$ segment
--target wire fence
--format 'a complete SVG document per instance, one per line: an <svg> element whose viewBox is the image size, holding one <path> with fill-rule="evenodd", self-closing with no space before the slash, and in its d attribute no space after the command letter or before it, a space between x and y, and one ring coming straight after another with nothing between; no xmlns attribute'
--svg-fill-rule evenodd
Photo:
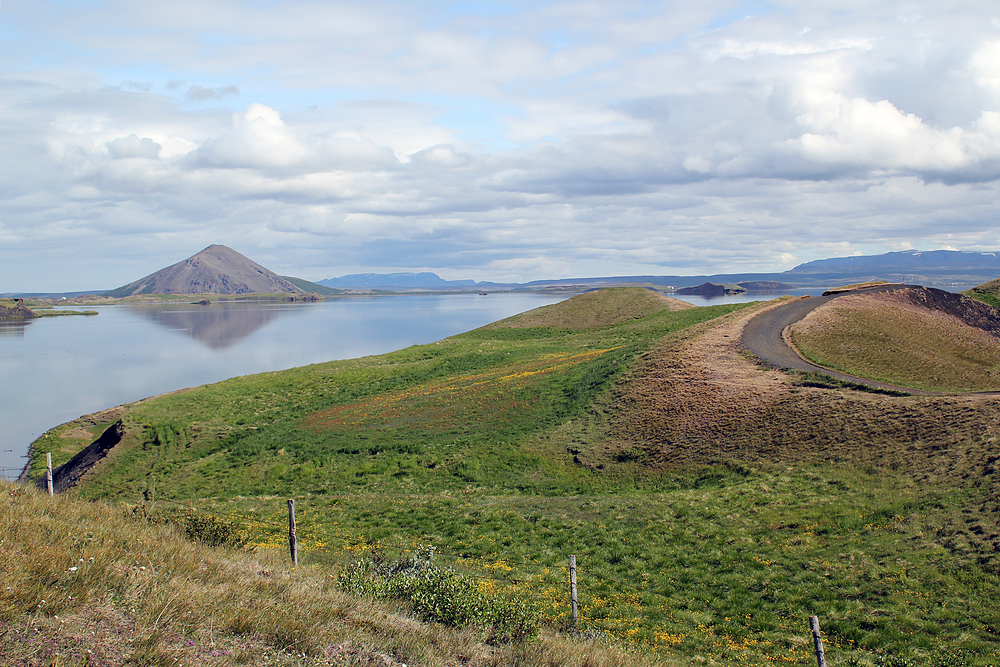
<svg viewBox="0 0 1000 667"><path fill-rule="evenodd" d="M558 558L547 564L527 557L510 554L475 555L450 552L446 546L434 543L435 559L443 564L474 569L491 579L513 583L526 583L533 578L549 575L555 572L568 573L568 567ZM266 534L285 536L289 526L284 518L284 502L276 499L274 513L265 511L248 515L200 507L198 503L189 499L175 499L166 494L144 494L133 485L125 483L104 483L101 488L105 491L122 494L123 498L131 497L131 501L153 507L160 504L184 510L214 515L234 521L238 525L248 520L254 523L258 539ZM393 540L379 539L368 542L361 537L361 543L348 550L324 547L314 550L300 543L299 548L300 553L322 558L322 553L335 558L346 556L363 559L374 556L390 559L404 558L412 555L420 546L432 546L430 539L425 545L419 540ZM23 469L0 467L0 479L16 482ZM500 561L510 568L507 572L495 567L495 561ZM300 509L308 508L308 504L304 504ZM306 528L307 535L311 528Z"/></svg>
<svg viewBox="0 0 1000 667"><path fill-rule="evenodd" d="M0 467L0 479L10 482L17 481L21 474L23 469L22 468Z"/></svg>

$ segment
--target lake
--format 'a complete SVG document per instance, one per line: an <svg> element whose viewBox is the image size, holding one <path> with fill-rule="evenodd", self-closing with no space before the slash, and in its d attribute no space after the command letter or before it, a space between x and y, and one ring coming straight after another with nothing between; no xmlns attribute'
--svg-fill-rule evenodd
<svg viewBox="0 0 1000 667"><path fill-rule="evenodd" d="M472 294L342 298L312 303L217 303L207 306L185 304L125 305L98 307L99 316L43 318L22 322L0 322L0 424L0 473L9 478L20 473L29 444L48 429L85 414L177 389L215 382L232 377L335 360L374 355L439 340L524 311L563 300L565 295L516 294Z"/></svg>
<svg viewBox="0 0 1000 667"><path fill-rule="evenodd" d="M186 304L124 305L97 307L99 316L45 318L21 322L0 322L0 475L16 478L24 464L28 445L46 430L81 415L177 389L220 381L228 378L334 360L373 355L436 341L524 311L563 300L568 296L516 293L499 293L483 296L472 294L342 298L313 303L275 303L229 302L205 306ZM755 293L713 298L694 296L677 297L699 306L772 299L787 293L796 295L819 294L822 288L787 292ZM969 286L946 286L947 291L958 291Z"/></svg>

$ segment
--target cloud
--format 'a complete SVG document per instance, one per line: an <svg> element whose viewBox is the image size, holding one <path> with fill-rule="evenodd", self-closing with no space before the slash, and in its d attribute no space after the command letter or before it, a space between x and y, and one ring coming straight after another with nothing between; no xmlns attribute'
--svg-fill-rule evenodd
<svg viewBox="0 0 1000 667"><path fill-rule="evenodd" d="M1000 92L1000 41L991 41L984 44L970 56L970 74L974 77L976 84L990 91Z"/></svg>
<svg viewBox="0 0 1000 667"><path fill-rule="evenodd" d="M453 169L468 166L472 159L467 155L463 155L457 152L454 146L448 145L439 145L430 147L414 153L410 157L410 161L415 164L436 168L440 168Z"/></svg>
<svg viewBox="0 0 1000 667"><path fill-rule="evenodd" d="M384 146L379 146L370 140L357 136L351 136L334 135L324 137L318 141L317 150L317 161L333 169L355 171L387 169L394 167L399 163L392 148Z"/></svg>
<svg viewBox="0 0 1000 667"><path fill-rule="evenodd" d="M303 158L306 150L285 127L278 111L259 103L253 103L241 114L232 114L233 129L221 136L207 139L196 152L197 158L212 165L228 167L267 168L292 166Z"/></svg>
<svg viewBox="0 0 1000 667"><path fill-rule="evenodd" d="M316 279L360 269L465 271L476 279L768 269L811 259L909 246L996 249L995 205L1000 175L1000 44L985 5L946 6L919 0L900 18L897 6L881 0L848 8L832 2L734 6L728 2L510 4L497 13L472 4L444 11L433 3L283 3L280 12L266 3L196 3L167 6L104 0L47 15L29 3L4 8L13 39L0 78L0 149L9 159L0 163L0 284L34 290L40 275L72 279L72 266L58 248L70 243L82 253L118 253L101 279L110 287L134 279L132 257L155 255L162 266L213 242L268 247L283 271L313 266ZM191 82L232 82L213 88Z"/></svg>
<svg viewBox="0 0 1000 667"><path fill-rule="evenodd" d="M238 87L234 85L214 88L206 88L199 85L191 85L185 93L185 98L189 101L200 102L220 99L231 96L236 97L240 97L240 91Z"/></svg>
<svg viewBox="0 0 1000 667"><path fill-rule="evenodd" d="M821 162L855 166L866 169L909 170L932 178L948 175L955 179L994 179L1000 176L995 163L1000 154L1000 113L983 110L981 117L968 127L934 128L915 115L904 113L887 100L872 102L861 98L847 99L841 95L829 93L796 119L804 133L792 142L805 158Z"/></svg>
<svg viewBox="0 0 1000 667"><path fill-rule="evenodd" d="M155 159L159 157L162 146L149 138L139 138L134 132L126 137L119 137L106 143L107 150L112 157L117 159L140 158Z"/></svg>

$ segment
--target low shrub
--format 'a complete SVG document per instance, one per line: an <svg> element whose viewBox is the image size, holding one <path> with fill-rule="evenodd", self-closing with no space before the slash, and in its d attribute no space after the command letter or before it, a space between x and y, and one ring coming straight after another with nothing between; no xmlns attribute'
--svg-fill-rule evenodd
<svg viewBox="0 0 1000 667"><path fill-rule="evenodd" d="M202 512L190 511L173 515L170 520L180 526L188 538L212 546L221 546L238 549L247 549L250 535L232 521Z"/></svg>
<svg viewBox="0 0 1000 667"><path fill-rule="evenodd" d="M472 626L480 628L485 632L485 640L493 645L530 640L538 636L538 614L522 599L509 596L485 593L479 582L450 568L437 565L434 561L435 547L421 547L410 557L396 561L386 562L376 558L355 562L338 574L338 586L349 592L374 599L395 599L407 602L414 613L423 620L437 622L451 627Z"/></svg>
<svg viewBox="0 0 1000 667"><path fill-rule="evenodd" d="M233 520L188 508L169 511L149 508L146 504L139 504L126 508L126 513L152 524L168 524L177 527L183 536L192 541L215 547L223 547L240 550L252 550L250 543L250 532Z"/></svg>

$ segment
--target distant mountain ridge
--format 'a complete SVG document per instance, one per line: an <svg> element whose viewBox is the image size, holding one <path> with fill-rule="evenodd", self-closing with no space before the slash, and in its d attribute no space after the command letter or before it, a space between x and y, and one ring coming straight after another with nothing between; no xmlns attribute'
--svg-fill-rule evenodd
<svg viewBox="0 0 1000 667"><path fill-rule="evenodd" d="M260 293L304 293L303 289L228 247L221 245L212 245L189 258L128 284L106 293L107 296L118 297L158 294L224 294L228 295Z"/></svg>
<svg viewBox="0 0 1000 667"><path fill-rule="evenodd" d="M976 252L944 250L927 251L907 250L874 255L842 257L810 261L783 272L714 274L693 276L665 275L626 276L532 281L520 286L534 288L564 285L598 286L625 283L643 283L660 286L689 287L709 282L727 285L748 282L779 282L800 287L817 287L875 280L926 284L961 283L977 284L1000 278L1000 251Z"/></svg>
<svg viewBox="0 0 1000 667"><path fill-rule="evenodd" d="M344 289L357 288L367 289L374 288L445 288L452 289L466 287L476 287L478 283L474 280L446 280L431 272L421 272L419 273L400 273L380 274L374 273L352 274L346 275L339 278L330 278L318 281L317 284L324 286Z"/></svg>
<svg viewBox="0 0 1000 667"><path fill-rule="evenodd" d="M475 288L484 289L533 289L566 286L596 287L619 284L642 284L687 288L709 283L728 285L740 283L758 283L750 289L763 290L768 283L781 283L783 289L788 286L809 287L877 280L918 283L937 283L956 282L981 283L1000 277L1000 252L974 252L943 250L925 251L907 250L876 255L854 256L816 260L804 263L784 272L715 274L691 276L669 275L643 275L554 279L515 283L477 282L473 280L445 280L433 273L354 274L317 281L320 285L349 289L431 289L442 290Z"/></svg>
<svg viewBox="0 0 1000 667"><path fill-rule="evenodd" d="M943 250L925 251L911 250L872 255L832 258L810 261L783 272L691 275L644 275L550 279L518 283L504 283L469 280L446 280L431 272L378 274L374 273L353 274L312 282L276 274L226 246L212 245L192 257L109 292L25 293L4 293L1 297L58 297L100 293L114 297L142 294L194 294L309 293L326 295L340 293L344 290L427 291L495 290L586 289L625 284L682 288L699 286L705 283L732 285L739 283L757 283L750 290L763 290L766 283L783 283L787 287L824 287L876 280L927 285L957 283L976 285L1000 278L1000 251L974 252Z"/></svg>
<svg viewBox="0 0 1000 667"><path fill-rule="evenodd" d="M973 252L942 250L930 251L906 250L871 256L854 256L816 260L799 265L786 272L800 274L815 273L873 271L926 272L941 272L989 270L995 272L1000 272L1000 252Z"/></svg>

